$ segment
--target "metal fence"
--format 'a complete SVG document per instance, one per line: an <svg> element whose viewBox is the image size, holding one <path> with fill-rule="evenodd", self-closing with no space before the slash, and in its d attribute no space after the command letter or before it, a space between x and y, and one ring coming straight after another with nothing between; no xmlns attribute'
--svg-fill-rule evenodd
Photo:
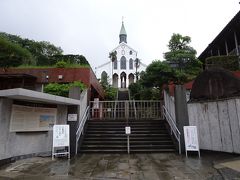
<svg viewBox="0 0 240 180"><path fill-rule="evenodd" d="M137 101L133 100L131 101L91 101L90 104L90 118L93 119L158 119L162 118L162 108L163 102L161 101Z"/></svg>

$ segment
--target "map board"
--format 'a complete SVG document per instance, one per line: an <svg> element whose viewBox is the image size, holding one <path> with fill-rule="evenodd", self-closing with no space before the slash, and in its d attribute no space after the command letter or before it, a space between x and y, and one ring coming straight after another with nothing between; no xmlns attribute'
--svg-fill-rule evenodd
<svg viewBox="0 0 240 180"><path fill-rule="evenodd" d="M198 151L199 155L200 158L200 155L199 144L198 139L197 126L184 126L184 137L185 143L186 157L187 155L187 151Z"/></svg>
<svg viewBox="0 0 240 180"><path fill-rule="evenodd" d="M57 108L36 107L20 105L13 104L12 107L11 117L10 126L10 131L13 132L35 131L47 131L52 130L52 128L56 121L57 112Z"/></svg>

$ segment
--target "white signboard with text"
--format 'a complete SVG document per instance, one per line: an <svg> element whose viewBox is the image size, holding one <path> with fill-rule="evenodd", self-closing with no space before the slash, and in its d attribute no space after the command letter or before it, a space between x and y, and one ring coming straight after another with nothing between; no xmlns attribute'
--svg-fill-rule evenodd
<svg viewBox="0 0 240 180"><path fill-rule="evenodd" d="M54 125L53 128L53 143L52 158L56 155L68 154L70 158L70 136L69 125ZM55 153L55 148L59 148L60 147L68 147L68 151L66 152Z"/></svg>
<svg viewBox="0 0 240 180"><path fill-rule="evenodd" d="M93 109L99 109L99 98L94 98L93 107Z"/></svg>
<svg viewBox="0 0 240 180"><path fill-rule="evenodd" d="M125 132L127 135L131 134L131 127L127 126L125 128Z"/></svg>
<svg viewBox="0 0 240 180"><path fill-rule="evenodd" d="M185 143L186 157L187 155L187 151L198 151L199 157L200 157L199 143L198 138L197 126L184 126L184 137Z"/></svg>
<svg viewBox="0 0 240 180"><path fill-rule="evenodd" d="M68 114L68 121L77 121L77 114Z"/></svg>

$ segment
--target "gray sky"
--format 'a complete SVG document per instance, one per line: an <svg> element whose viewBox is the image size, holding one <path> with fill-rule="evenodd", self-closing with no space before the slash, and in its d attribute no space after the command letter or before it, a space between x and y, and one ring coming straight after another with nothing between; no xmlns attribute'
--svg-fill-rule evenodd
<svg viewBox="0 0 240 180"><path fill-rule="evenodd" d="M239 0L139 0L0 0L0 31L18 35L29 39L49 41L57 46L61 46L65 53L82 54L86 57L93 68L108 61L108 53L118 45L122 16L124 16L124 22L128 37L128 45L138 51L138 56L145 64L149 64L153 59L163 59L163 52L167 51L167 45L173 33L178 33L189 36L193 39L191 45L196 49L199 55L240 9Z"/></svg>

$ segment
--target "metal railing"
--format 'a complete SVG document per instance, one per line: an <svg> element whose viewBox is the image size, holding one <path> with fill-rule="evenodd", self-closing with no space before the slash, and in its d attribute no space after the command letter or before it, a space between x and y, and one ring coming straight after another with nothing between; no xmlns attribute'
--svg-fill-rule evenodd
<svg viewBox="0 0 240 180"><path fill-rule="evenodd" d="M165 106L163 104L163 114L167 121L170 127L171 131L171 136L172 134L173 133L175 137L178 142L179 148L179 154L181 154L181 145L180 138L181 134L176 125L173 119Z"/></svg>
<svg viewBox="0 0 240 180"><path fill-rule="evenodd" d="M90 108L88 105L83 115L81 120L79 122L78 128L76 134L76 152L75 152L77 155L78 146L78 142L81 136L84 132L83 130L86 122L89 118L90 117L90 113L89 112Z"/></svg>
<svg viewBox="0 0 240 180"><path fill-rule="evenodd" d="M92 101L90 103L90 115L92 119L161 119L162 117L162 101L152 101L154 100L146 101L132 100L130 101L100 101L96 102Z"/></svg>

